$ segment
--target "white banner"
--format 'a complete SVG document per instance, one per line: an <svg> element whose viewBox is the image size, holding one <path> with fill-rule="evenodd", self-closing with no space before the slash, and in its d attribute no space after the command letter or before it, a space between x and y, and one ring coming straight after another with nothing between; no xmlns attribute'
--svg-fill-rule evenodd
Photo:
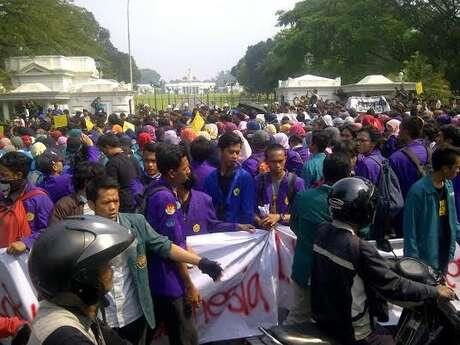
<svg viewBox="0 0 460 345"><path fill-rule="evenodd" d="M381 113L390 111L391 109L389 104L384 96L368 97L357 97L353 96L348 98L346 105L347 110L353 109L357 112L367 112L370 108L374 109L375 113Z"/></svg>
<svg viewBox="0 0 460 345"><path fill-rule="evenodd" d="M27 262L27 255L22 255L18 257L6 254L6 249L0 249L0 316L16 316L22 319L30 321L34 318L38 310L38 302L28 277Z"/></svg>
<svg viewBox="0 0 460 345"><path fill-rule="evenodd" d="M295 242L296 238L289 228L281 227L276 231L269 232L260 230L253 234L243 232L225 233L219 233L187 237L187 244L200 255L219 261L224 269L224 273L221 281L215 283L208 277L195 268L191 272L193 281L200 292L203 300L202 305L197 311L196 322L200 343L236 338L242 338L260 334L257 327L262 326L268 327L276 325L278 321L278 307L288 307L291 300L290 277Z"/></svg>

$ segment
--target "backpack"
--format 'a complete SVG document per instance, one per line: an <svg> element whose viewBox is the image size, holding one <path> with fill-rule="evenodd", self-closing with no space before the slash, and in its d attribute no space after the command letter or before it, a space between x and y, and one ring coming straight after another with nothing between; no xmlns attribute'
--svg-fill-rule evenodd
<svg viewBox="0 0 460 345"><path fill-rule="evenodd" d="M147 205L148 199L158 192L162 191L163 190L167 190L169 189L165 186L158 186L154 188L147 188L142 196L139 195L137 201L138 206L137 211L136 213L143 214L141 215L147 216Z"/></svg>
<svg viewBox="0 0 460 345"><path fill-rule="evenodd" d="M403 209L404 205L404 200L402 194L401 189L398 178L394 171L391 167L388 160L385 159L380 162L376 159L371 156L370 158L379 164L380 168L380 174L378 182L376 186L379 192L378 200L377 205L377 211L381 211L386 216L394 217L397 214Z"/></svg>
<svg viewBox="0 0 460 345"><path fill-rule="evenodd" d="M418 178L420 178L429 175L433 172L432 163L432 151L426 145L425 148L427 152L427 163L424 165L422 165L418 157L407 147L403 148L402 151L416 167L417 168Z"/></svg>
<svg viewBox="0 0 460 345"><path fill-rule="evenodd" d="M288 188L287 197L289 202L289 206L291 205L295 194L295 184L297 176L295 173L288 172ZM258 186L257 191L257 203L259 204L263 199L263 194L267 184L268 173L263 173L265 174L261 174L261 182ZM264 205L260 205L258 206L262 206Z"/></svg>
<svg viewBox="0 0 460 345"><path fill-rule="evenodd" d="M36 188L23 194L10 206L0 206L0 248L6 248L12 243L20 240L24 237L29 236L31 232L26 211L23 202L26 200L38 195L46 195L46 192L40 189Z"/></svg>

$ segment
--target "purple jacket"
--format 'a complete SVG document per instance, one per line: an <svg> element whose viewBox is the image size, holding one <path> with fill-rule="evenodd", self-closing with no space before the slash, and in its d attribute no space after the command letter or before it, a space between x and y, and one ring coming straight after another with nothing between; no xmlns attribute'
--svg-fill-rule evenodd
<svg viewBox="0 0 460 345"><path fill-rule="evenodd" d="M355 175L363 177L369 180L377 186L379 180L381 168L380 164L384 159L379 149L374 149L370 154L366 155L361 155L363 154L358 155L357 162L355 168Z"/></svg>
<svg viewBox="0 0 460 345"><path fill-rule="evenodd" d="M69 195L74 192L72 181L72 175L65 173L58 176L51 176L49 175L37 186L45 190L48 194L53 203L55 203L61 198Z"/></svg>
<svg viewBox="0 0 460 345"><path fill-rule="evenodd" d="M398 178L403 196L405 199L410 188L419 178L417 169L415 165L404 152L400 149L391 155L389 159L390 165L394 171ZM422 139L417 139L406 145L419 159L422 165L426 165L428 158L427 150Z"/></svg>
<svg viewBox="0 0 460 345"><path fill-rule="evenodd" d="M96 163L100 161L100 153L99 149L96 146L92 145L94 146L89 146L87 149L87 160L91 162L96 162Z"/></svg>
<svg viewBox="0 0 460 345"><path fill-rule="evenodd" d="M288 197L289 182L288 173L286 173L282 180L281 180L276 200L273 199L273 195L274 191L272 185L270 173L266 174L261 174L257 176L255 181L256 185L256 194L257 202L256 206L262 206L266 204L270 204L270 212L272 213L289 214L290 205L293 201L296 193L305 190L303 179L296 176L294 183L292 196Z"/></svg>
<svg viewBox="0 0 460 345"><path fill-rule="evenodd" d="M292 148L293 151L297 152L300 156L304 164L308 159L309 159L310 155L309 149L305 147L301 146L296 147Z"/></svg>
<svg viewBox="0 0 460 345"><path fill-rule="evenodd" d="M203 191L203 188L204 182L207 176L215 170L216 168L211 165L206 161L205 161L201 163L194 161L192 161L191 165L191 169L194 176L196 180L196 184L194 188L198 191Z"/></svg>
<svg viewBox="0 0 460 345"><path fill-rule="evenodd" d="M251 174L251 175L254 179L259 173L258 169L261 162L265 161L265 155L264 151L254 151L248 159L243 162L242 167L244 169Z"/></svg>
<svg viewBox="0 0 460 345"><path fill-rule="evenodd" d="M457 211L457 217L459 224L460 222L460 175L459 173L452 181L453 187L455 195L455 203Z"/></svg>
<svg viewBox="0 0 460 345"><path fill-rule="evenodd" d="M54 206L50 198L46 195L38 195L28 199L23 202L29 224L31 231L31 235L22 239L22 240L30 250L32 246L34 241L39 238L42 232L47 228L49 220L52 214ZM28 183L25 189L26 193L30 191L35 188L35 187Z"/></svg>
<svg viewBox="0 0 460 345"><path fill-rule="evenodd" d="M286 152L287 158L286 165L286 169L287 171L295 173L297 176L301 176L304 163L299 153L289 148Z"/></svg>
<svg viewBox="0 0 460 345"><path fill-rule="evenodd" d="M192 189L189 201L188 202L188 211L183 210L185 217L185 232L186 236L210 233L215 232L228 232L237 230L235 223L229 223L218 220L215 211L212 199L207 193Z"/></svg>
<svg viewBox="0 0 460 345"><path fill-rule="evenodd" d="M164 186L165 190L160 190L148 198L146 216L147 220L154 230L161 234L166 236L175 244L186 249L186 243L184 217L180 204L175 196L166 180L162 178L158 181L158 186ZM176 263L162 258L156 255L151 255L148 260L148 264L150 281L150 287L153 295L168 296L166 297L177 298L183 296L184 292L184 285Z"/></svg>

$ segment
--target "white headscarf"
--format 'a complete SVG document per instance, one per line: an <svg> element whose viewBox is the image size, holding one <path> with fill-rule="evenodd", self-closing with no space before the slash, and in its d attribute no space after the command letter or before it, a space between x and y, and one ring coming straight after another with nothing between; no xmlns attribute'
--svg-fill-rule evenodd
<svg viewBox="0 0 460 345"><path fill-rule="evenodd" d="M289 140L288 136L284 133L277 133L275 134L274 135L274 139L276 143L281 145L282 146L286 149L289 149Z"/></svg>
<svg viewBox="0 0 460 345"><path fill-rule="evenodd" d="M242 140L243 142L240 153L240 160L243 161L244 161L250 157L252 153L252 150L248 142L244 136L243 136L242 132L238 130L234 130L233 132L239 136Z"/></svg>

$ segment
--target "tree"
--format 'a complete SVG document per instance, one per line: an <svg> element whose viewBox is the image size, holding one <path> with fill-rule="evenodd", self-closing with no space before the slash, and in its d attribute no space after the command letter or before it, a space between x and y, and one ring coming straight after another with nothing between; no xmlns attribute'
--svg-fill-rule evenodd
<svg viewBox="0 0 460 345"><path fill-rule="evenodd" d="M224 87L230 83L231 83L237 80L236 79L231 73L229 70L225 70L227 71L220 71L216 77L215 79L216 87Z"/></svg>
<svg viewBox="0 0 460 345"><path fill-rule="evenodd" d="M70 1L60 0L0 0L0 61L12 56L58 55L73 56L91 56L99 62L105 76L115 79L129 81L129 75L126 71L129 61L128 56L114 47L110 40L110 34L106 29L102 28L91 13L85 9L74 5ZM7 81L8 77L0 68L0 83ZM134 62L134 80L141 77Z"/></svg>
<svg viewBox="0 0 460 345"><path fill-rule="evenodd" d="M158 85L161 79L161 75L156 71L152 69L140 69L141 77L139 83L146 84L151 84Z"/></svg>

